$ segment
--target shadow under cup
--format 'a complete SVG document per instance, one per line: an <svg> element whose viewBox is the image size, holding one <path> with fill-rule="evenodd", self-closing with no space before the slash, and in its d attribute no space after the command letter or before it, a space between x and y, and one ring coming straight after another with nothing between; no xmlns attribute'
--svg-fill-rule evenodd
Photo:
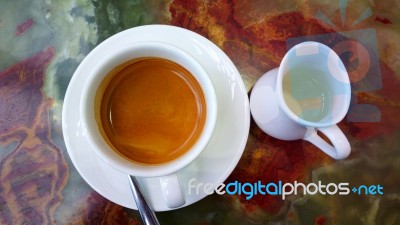
<svg viewBox="0 0 400 225"><path fill-rule="evenodd" d="M84 87L84 91L81 103L81 116L88 140L96 152L106 163L119 170L130 175L146 177L161 176L173 173L184 167L195 159L205 147L212 135L216 120L216 98L213 86L206 72L198 62L187 53L177 47L168 44L157 42L140 42L112 51L95 67ZM163 149L179 152L163 159L157 151L168 145L181 147L179 143L174 145L171 141L164 141L162 134L179 141L179 134L187 131L191 133L192 138L182 139L182 145L184 149ZM193 94L193 98L189 100L182 99L182 93ZM132 158L124 149L134 150ZM193 130L187 125L191 120L193 124ZM191 109L194 113L189 113L183 109ZM134 158L137 154L142 154L141 158ZM204 118L192 118L201 115ZM197 109L197 115L193 115ZM131 104L129 108L125 106Z"/></svg>
<svg viewBox="0 0 400 225"><path fill-rule="evenodd" d="M327 46L320 43L312 42L305 42L290 49L282 61L280 67L277 89L281 107L285 110L287 115L294 120L308 127L326 127L337 123L343 119L346 114L349 107L351 92L349 78L343 63L337 54Z"/></svg>

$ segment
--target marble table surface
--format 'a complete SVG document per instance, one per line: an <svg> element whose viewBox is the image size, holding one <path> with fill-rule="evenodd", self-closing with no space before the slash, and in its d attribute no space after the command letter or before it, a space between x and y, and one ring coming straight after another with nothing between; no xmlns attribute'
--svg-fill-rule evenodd
<svg viewBox="0 0 400 225"><path fill-rule="evenodd" d="M264 134L252 120L247 144L239 163L226 182L274 182L333 183L348 182L351 186L378 185L383 186L383 194L359 194L351 192L347 195L292 195L284 200L278 195L257 195L247 201L245 195L211 195L192 205L181 209L156 213L161 224L299 224L303 225L316 224L400 224L400 71L400 2L387 0L341 0L337 1L297 0L264 1L260 0L215 0L211 1L181 0L92 0L36 1L22 0L14 1L0 0L0 224L141 224L138 212L112 203L94 191L81 177L71 162L64 143L61 127L62 107L67 86L77 66L92 49L108 37L122 30L146 24L168 24L186 28L206 37L222 49L231 59L239 70L248 92L260 76L278 66L288 47L305 40L315 40L327 44L340 55L350 75L352 86L352 101L349 114L339 125L349 139L352 147L352 154L345 160L335 161L305 141L281 141Z"/></svg>

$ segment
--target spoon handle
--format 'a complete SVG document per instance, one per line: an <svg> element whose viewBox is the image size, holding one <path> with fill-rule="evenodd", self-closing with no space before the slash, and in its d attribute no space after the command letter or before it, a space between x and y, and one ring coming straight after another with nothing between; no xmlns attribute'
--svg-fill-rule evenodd
<svg viewBox="0 0 400 225"><path fill-rule="evenodd" d="M131 189L139 212L142 219L144 225L159 225L159 223L154 212L147 203L144 197L136 180L134 176L129 176L130 184Z"/></svg>

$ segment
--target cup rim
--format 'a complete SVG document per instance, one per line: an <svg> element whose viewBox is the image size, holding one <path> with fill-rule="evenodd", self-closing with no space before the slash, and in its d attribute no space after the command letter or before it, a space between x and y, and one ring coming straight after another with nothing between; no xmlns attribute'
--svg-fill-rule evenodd
<svg viewBox="0 0 400 225"><path fill-rule="evenodd" d="M277 92L276 93L280 107L290 119L306 127L327 127L338 123L344 118L347 113L350 106L351 92L350 82L348 73L346 69L337 71L341 72L340 77L335 77L341 81L345 86L345 102L343 106L331 119L324 121L318 121L316 122L303 119L295 114L287 105L283 95L282 82L285 75L285 71L283 68L287 66L288 60L291 55L296 51L306 48L311 45L317 45L317 47L322 49L324 54L326 53L330 59L331 58L337 61L342 68L346 68L338 55L330 48L326 45L319 42L311 41L307 41L298 44L294 46L286 53L281 62L278 71L277 81L276 88Z"/></svg>
<svg viewBox="0 0 400 225"><path fill-rule="evenodd" d="M84 133L89 143L98 156L106 163L119 170L127 174L142 177L149 177L162 176L176 172L193 161L199 156L210 140L216 124L217 116L217 100L215 91L209 75L198 61L186 51L176 46L161 42L149 41L143 41L130 44L110 51L108 55L100 60L88 75L89 77L83 86L82 97L80 102L81 106L80 116ZM192 148L180 156L168 162L157 164L146 164L127 159L115 152L107 143L103 138L96 123L94 113L94 98L100 83L113 68L131 59L145 57L160 57L160 55L167 59L180 64L194 76L202 88L207 105L206 110L206 118L203 130L200 136Z"/></svg>

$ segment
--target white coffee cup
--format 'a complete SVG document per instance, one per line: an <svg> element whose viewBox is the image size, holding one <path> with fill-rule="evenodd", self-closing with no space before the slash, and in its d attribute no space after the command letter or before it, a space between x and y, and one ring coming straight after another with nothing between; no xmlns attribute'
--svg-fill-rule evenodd
<svg viewBox="0 0 400 225"><path fill-rule="evenodd" d="M178 171L195 160L205 148L211 137L215 126L217 114L217 101L213 85L207 73L203 68L190 54L175 46L159 42L139 42L117 49L112 49L100 60L93 66L93 70L88 75L89 77L84 85L81 101L81 107L80 116L85 135L93 149L103 161L118 170L129 175L140 177L159 177L161 187L166 205L171 208L176 208L185 205L185 197L179 182ZM100 84L110 71L119 65L130 60L144 57L157 57L166 59L174 62L182 66L187 70L195 77L203 91L206 104L206 118L203 130L200 136L194 145L185 153L176 159L160 164L152 164L136 163L123 157L115 152L104 139L96 122L95 117L95 96ZM95 50L89 54L96 54Z"/></svg>
<svg viewBox="0 0 400 225"><path fill-rule="evenodd" d="M250 107L252 115L257 125L267 134L280 140L294 140L303 139L312 143L331 157L337 159L344 159L350 154L351 148L348 140L336 124L342 120L349 109L351 94L349 76L342 62L337 54L326 45L316 42L303 42L290 49L285 55L279 67L266 73L258 80L253 88L250 99ZM319 136L317 131L321 131L333 144L328 143Z"/></svg>

